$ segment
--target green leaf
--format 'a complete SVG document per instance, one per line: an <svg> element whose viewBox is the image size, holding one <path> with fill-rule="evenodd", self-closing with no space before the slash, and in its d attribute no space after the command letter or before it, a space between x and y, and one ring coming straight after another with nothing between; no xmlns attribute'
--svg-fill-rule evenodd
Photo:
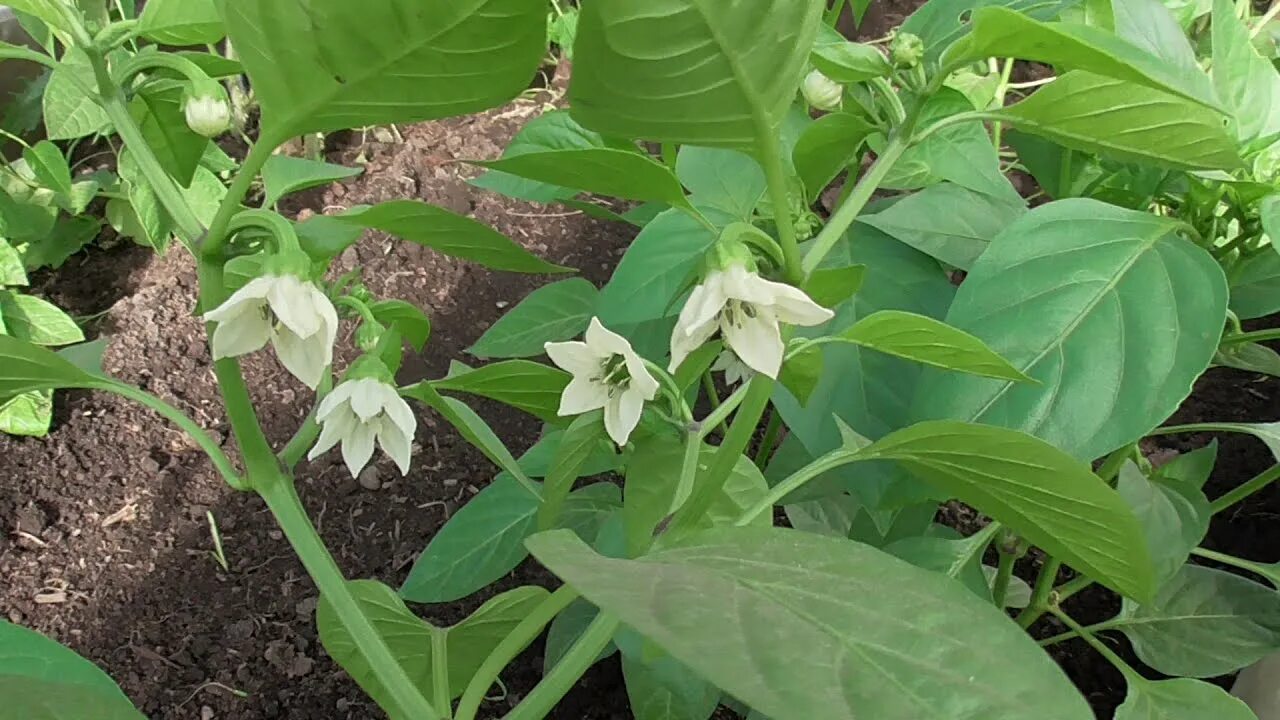
<svg viewBox="0 0 1280 720"><path fill-rule="evenodd" d="M339 0L312 0L282 5L275 0L239 0L224 5L226 27L262 108L264 135L277 142L302 134L392 123L407 123L461 115L499 106L527 88L545 50L545 4L539 0L372 0L356 3Z"/></svg>
<svg viewBox="0 0 1280 720"><path fill-rule="evenodd" d="M28 279L24 268L23 259L13 247L4 239L0 237L0 288L7 286L28 286Z"/></svg>
<svg viewBox="0 0 1280 720"><path fill-rule="evenodd" d="M394 327L415 350L422 351L431 332L431 322L424 312L414 305L402 300L390 299L376 302L369 306L370 311L379 322L390 327Z"/></svg>
<svg viewBox="0 0 1280 720"><path fill-rule="evenodd" d="M1152 604L1142 606L1126 600L1119 616L1106 624L1110 628L1122 630L1132 643L1138 658L1154 669L1168 675L1205 678L1223 675L1248 665L1280 648L1280 595L1270 588L1234 574L1195 565L1185 565L1160 591Z"/></svg>
<svg viewBox="0 0 1280 720"><path fill-rule="evenodd" d="M936 572L959 582L984 601L992 602L992 593L983 571L982 556L990 542L990 537L976 536L972 538L956 540L940 537L918 536L905 538L886 545L884 551L917 567Z"/></svg>
<svg viewBox="0 0 1280 720"><path fill-rule="evenodd" d="M587 3L581 10L575 49L575 72L570 90L571 112L584 127L615 136L749 151L755 148L759 133L777 131L794 97L821 19L821 4L804 0L745 0L728 13L716 0L619 0L607 3ZM769 18L770 33L760 33L760 18Z"/></svg>
<svg viewBox="0 0 1280 720"><path fill-rule="evenodd" d="M1227 367L1275 376L1280 376L1280 354L1265 345L1257 343L1240 343L1221 348L1214 358L1214 365Z"/></svg>
<svg viewBox="0 0 1280 720"><path fill-rule="evenodd" d="M198 51L185 50L174 53L179 56L191 61L212 78L217 79L232 77L243 73L243 67L239 61L216 54Z"/></svg>
<svg viewBox="0 0 1280 720"><path fill-rule="evenodd" d="M954 66L994 56L1019 58L1053 65L1060 69L1082 71L1180 96L1207 108L1215 108L1219 106L1208 78L1198 67L1183 34L1179 31L1176 38L1185 46L1186 53L1173 63L1169 57L1159 57L1105 30L1077 23L1043 22L1005 8L987 7L973 12L972 32L962 41L948 49L942 60L943 65Z"/></svg>
<svg viewBox="0 0 1280 720"><path fill-rule="evenodd" d="M361 174L363 168L351 168L324 162L277 154L271 156L263 167L262 176L264 187L264 206L273 206L284 196L307 189L322 186Z"/></svg>
<svg viewBox="0 0 1280 720"><path fill-rule="evenodd" d="M418 400L427 404L443 416L449 423L455 427L468 443L480 450L490 461L514 477L520 470L510 452L485 421L476 414L469 406L457 399L440 395L429 382L422 382L401 390L401 394Z"/></svg>
<svg viewBox="0 0 1280 720"><path fill-rule="evenodd" d="M26 265L33 269L46 267L53 268L59 267L72 255L96 239L102 227L102 223L99 219L89 216L70 217L66 216L59 216L49 236L38 243L28 246L25 250L23 260ZM0 249L1 256L4 249ZM0 285L6 284L0 281Z"/></svg>
<svg viewBox="0 0 1280 720"><path fill-rule="evenodd" d="M467 596L504 576L518 565L527 555L523 541L534 529L539 500L515 481L499 477L457 511L432 539L415 563L399 592L401 597L412 602L423 603L451 602Z"/></svg>
<svg viewBox="0 0 1280 720"><path fill-rule="evenodd" d="M1021 203L1021 198L1002 172L999 158L991 138L981 123L965 122L942 128L906 150L885 179L883 187L894 189L915 189L946 180L976 192L993 196L1011 203ZM926 127L945 118L974 110L971 100L958 91L944 88L925 103L917 126ZM873 143L873 148L879 150L881 146Z"/></svg>
<svg viewBox="0 0 1280 720"><path fill-rule="evenodd" d="M183 187L189 186L210 141L206 138L195 133L188 127L183 110L185 88L177 83L160 88L145 89L140 92L130 106L131 115L138 124L148 145L154 152L162 167Z"/></svg>
<svg viewBox="0 0 1280 720"><path fill-rule="evenodd" d="M628 248L609 282L601 291L597 313L604 324L610 326L648 321L678 313L677 299L704 253L717 240L717 235L684 212L671 208L645 226Z"/></svg>
<svg viewBox="0 0 1280 720"><path fill-rule="evenodd" d="M157 43L178 46L208 45L220 42L226 34L215 0L148 0L139 19L141 35Z"/></svg>
<svg viewBox="0 0 1280 720"><path fill-rule="evenodd" d="M803 288L812 300L823 307L834 308L857 293L863 282L867 269L865 265L848 265L846 266L819 268L811 273Z"/></svg>
<svg viewBox="0 0 1280 720"><path fill-rule="evenodd" d="M1234 117L1235 133L1242 143L1280 133L1280 76L1269 60L1262 57L1254 47L1248 29L1236 16L1235 5L1228 0L1215 0L1212 12L1212 74L1213 84L1218 96Z"/></svg>
<svg viewBox="0 0 1280 720"><path fill-rule="evenodd" d="M1161 466L1155 470L1154 477L1188 485L1202 490L1211 475L1216 461L1218 447L1216 438L1207 446L1182 454Z"/></svg>
<svg viewBox="0 0 1280 720"><path fill-rule="evenodd" d="M1242 320L1267 316L1280 310L1280 252L1271 252L1258 254L1244 259L1233 267L1230 277L1230 307Z"/></svg>
<svg viewBox="0 0 1280 720"><path fill-rule="evenodd" d="M333 216L337 220L364 228L379 230L428 247L448 255L476 262L492 269L531 273L548 273L567 272L568 268L552 264L533 255L502 234L479 222L436 206L412 200L395 200Z"/></svg>
<svg viewBox="0 0 1280 720"><path fill-rule="evenodd" d="M0 335L0 397L9 397L28 391L78 387L91 387L101 379L86 372L57 353L7 335Z"/></svg>
<svg viewBox="0 0 1280 720"><path fill-rule="evenodd" d="M736 151L687 145L682 147L677 155L676 172L680 182L688 189L698 204L717 208L737 220L749 221L756 207L765 196L767 185L764 172L756 161L749 156Z"/></svg>
<svg viewBox="0 0 1280 720"><path fill-rule="evenodd" d="M0 236L13 244L37 243L45 239L56 223L57 209L21 201L7 194L0 188Z"/></svg>
<svg viewBox="0 0 1280 720"><path fill-rule="evenodd" d="M1048 0L929 0L902 24L900 31L915 34L923 40L926 48L926 59L932 62L954 43L971 31L974 10L988 6L1005 7L1036 19L1049 20L1056 18L1061 10L1072 5L1070 1Z"/></svg>
<svg viewBox="0 0 1280 720"><path fill-rule="evenodd" d="M58 10L59 0L15 0L6 3L11 9L31 16L53 28L65 31L69 31L66 15Z"/></svg>
<svg viewBox="0 0 1280 720"><path fill-rule="evenodd" d="M608 148L583 148L535 152L526 152L493 161L470 161L474 164L545 184L571 188L582 191L639 201L657 201L675 205L686 204L683 190L671 170L647 156L633 151Z"/></svg>
<svg viewBox="0 0 1280 720"><path fill-rule="evenodd" d="M564 504L587 462L605 439L600 410L579 415L566 429L560 439L553 462L544 482L543 501L538 513L538 530L553 529L559 519Z"/></svg>
<svg viewBox="0 0 1280 720"><path fill-rule="evenodd" d="M318 264L328 265L331 259L338 256L347 248L359 241L363 233L362 228L342 221L340 216L315 215L301 222L294 223L294 229L297 234L301 248Z"/></svg>
<svg viewBox="0 0 1280 720"><path fill-rule="evenodd" d="M890 236L950 265L967 270L986 249L991 240L1027 211L1024 201L1012 202L1005 198L976 192L954 184L944 182L927 188L899 200L880 212L859 217L859 221L876 227Z"/></svg>
<svg viewBox="0 0 1280 720"><path fill-rule="evenodd" d="M1081 463L1043 441L1020 432L990 426L944 421L920 423L893 433L860 450L836 451L834 455L848 461L891 459L903 463L910 471L949 495L972 505L1078 570L1125 595L1145 599L1155 594L1151 561L1140 524L1122 498Z"/></svg>
<svg viewBox="0 0 1280 720"><path fill-rule="evenodd" d="M1008 227L973 266L947 316L947 324L973 335L1037 383L1016 383L926 370L917 391L914 412L917 418L952 418L1016 428L1036 435L1082 460L1092 460L1138 439L1172 415L1214 355L1225 317L1225 284L1218 264L1202 249L1175 234L1176 227L1166 219L1085 199L1068 199L1038 207Z"/></svg>
<svg viewBox="0 0 1280 720"><path fill-rule="evenodd" d="M950 370L1016 382L1030 381L1028 377L974 336L926 316L901 311L885 310L866 316L831 339L849 342L909 360Z"/></svg>
<svg viewBox="0 0 1280 720"><path fill-rule="evenodd" d="M0 400L0 432L20 436L43 437L50 431L52 417L52 393L48 391L33 391Z"/></svg>
<svg viewBox="0 0 1280 720"><path fill-rule="evenodd" d="M1176 574L1205 536L1213 513L1208 500L1200 488L1190 484L1167 479L1149 478L1131 461L1126 461L1119 471L1116 489L1134 511L1143 527L1147 546L1151 551L1155 565L1157 586Z"/></svg>
<svg viewBox="0 0 1280 720"><path fill-rule="evenodd" d="M557 368L524 360L508 360L491 364L432 382L436 390L449 390L477 395L498 401L529 413L545 421L553 422L558 419L557 411L562 393L570 378L568 374Z"/></svg>
<svg viewBox="0 0 1280 720"><path fill-rule="evenodd" d="M53 192L69 196L72 191L72 181L70 168L60 149L49 140L44 140L24 149L22 154L28 165L42 185Z"/></svg>
<svg viewBox="0 0 1280 720"><path fill-rule="evenodd" d="M580 598L575 600L555 617L548 630L543 657L543 672L545 676L563 657L572 645L585 631L598 614L599 610L592 604ZM610 641L596 658L596 663L617 652L617 647Z"/></svg>
<svg viewBox="0 0 1280 720"><path fill-rule="evenodd" d="M821 378L824 362L820 346L812 345L792 354L785 358L777 381L802 404L806 404Z"/></svg>
<svg viewBox="0 0 1280 720"><path fill-rule="evenodd" d="M1124 702L1116 711L1115 720L1202 720L1209 717L1218 720L1256 720L1254 713L1243 701L1231 695L1216 685L1192 679L1183 678L1159 681L1151 681L1127 674L1128 693Z"/></svg>
<svg viewBox="0 0 1280 720"><path fill-rule="evenodd" d="M529 121L516 135L503 152L503 159L529 153L607 147L606 142L599 134L585 129L572 119L567 110L554 110L543 114ZM496 171L489 171L480 177L470 181L470 184L519 199L544 203L570 198L578 193L574 190Z"/></svg>
<svg viewBox="0 0 1280 720"><path fill-rule="evenodd" d="M535 356L544 353L544 343L568 340L582 334L595 312L599 293L589 281L581 278L569 278L538 288L491 326L469 350L471 354L483 358L502 358Z"/></svg>
<svg viewBox="0 0 1280 720"><path fill-rule="evenodd" d="M648 664L639 658L624 654L622 660L622 670L632 715L635 720L709 720L719 705L720 691L691 672L682 664L667 656Z"/></svg>
<svg viewBox="0 0 1280 720"><path fill-rule="evenodd" d="M1225 117L1208 108L1151 88L1082 71L1072 71L1059 77L1021 102L993 113L998 119L1006 121L1024 131L1046 137L1068 148L1111 156L1126 161L1145 163L1176 169L1235 169L1242 165L1234 141L1224 130Z"/></svg>
<svg viewBox="0 0 1280 720"><path fill-rule="evenodd" d="M0 312L10 336L38 345L64 345L84 341L84 334L73 319L55 305L37 297L0 290Z"/></svg>
<svg viewBox="0 0 1280 720"><path fill-rule="evenodd" d="M460 697L485 660L522 620L551 594L543 587L525 586L510 590L493 597L465 619L447 630L447 651L451 694L455 698Z"/></svg>
<svg viewBox="0 0 1280 720"><path fill-rule="evenodd" d="M839 83L860 83L874 78L887 77L892 73L893 67L884 54L872 45L847 41L840 33L833 28L824 24L820 29L811 54L810 59L814 66L826 76Z"/></svg>
<svg viewBox="0 0 1280 720"><path fill-rule="evenodd" d="M1263 442L1272 453L1278 463L1280 460L1280 421L1271 423L1256 423L1252 424L1238 423L1214 423L1215 427L1225 431L1237 432L1252 435Z"/></svg>
<svg viewBox="0 0 1280 720"><path fill-rule="evenodd" d="M807 126L801 135L793 151L793 163L809 198L815 200L837 175L856 161L863 142L875 129L867 121L857 116L845 113L833 113L824 116Z"/></svg>
<svg viewBox="0 0 1280 720"><path fill-rule="evenodd" d="M1000 611L947 580L856 542L773 528L723 528L697 534L680 545L633 560L608 559L594 553L570 533L555 530L529 539L530 550L540 561L594 603L613 614L714 685L769 717L853 719L872 706L879 718L955 718L1035 717L1047 720L1082 720L1093 717L1088 706L1055 664ZM988 649L982 653L970 652L975 645ZM885 611L909 606L910 612Z"/></svg>
<svg viewBox="0 0 1280 720"><path fill-rule="evenodd" d="M144 716L135 709L113 680L95 665L68 648L32 630L0 620L0 696L4 696L6 716L26 720L77 720L90 717L106 720L144 720Z"/></svg>
<svg viewBox="0 0 1280 720"><path fill-rule="evenodd" d="M48 138L52 140L74 139L107 131L111 126L110 120L102 108L84 88L96 89L95 76L86 56L79 49L70 49L51 74L43 95L43 115Z"/></svg>

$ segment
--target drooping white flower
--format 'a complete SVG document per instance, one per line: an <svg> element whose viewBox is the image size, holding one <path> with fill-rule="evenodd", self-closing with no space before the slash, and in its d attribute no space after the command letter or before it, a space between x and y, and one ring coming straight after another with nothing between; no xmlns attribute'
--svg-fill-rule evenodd
<svg viewBox="0 0 1280 720"><path fill-rule="evenodd" d="M352 476L356 478L372 456L375 441L396 464L404 476L410 468L412 441L416 431L416 419L407 403L400 396L394 386L377 377L365 377L342 382L321 402L315 417L322 425L321 435L307 457L312 460L328 451L340 442L343 459Z"/></svg>
<svg viewBox="0 0 1280 720"><path fill-rule="evenodd" d="M576 415L603 407L605 430L619 446L624 446L641 418L644 403L653 399L659 385L626 339L604 327L597 318L593 318L584 337L585 342L548 342L544 347L549 357L556 365L572 374L573 378L563 392L558 412L560 416Z"/></svg>
<svg viewBox="0 0 1280 720"><path fill-rule="evenodd" d="M776 379L781 366L785 348L779 327L780 323L807 326L817 325L830 319L834 313L812 301L804 292L790 285L765 280L741 264L732 264L722 269L713 271L692 292L681 312L671 339L671 370L675 369L688 355L709 340L719 331L734 354L751 369Z"/></svg>
<svg viewBox="0 0 1280 720"><path fill-rule="evenodd" d="M725 349L710 368L713 371L719 371L724 373L726 384L730 386L748 381L755 372L748 366L731 350Z"/></svg>
<svg viewBox="0 0 1280 720"><path fill-rule="evenodd" d="M189 97L184 101L183 109L186 121L191 130L205 137L213 138L227 131L231 124L231 108L224 95L215 93Z"/></svg>
<svg viewBox="0 0 1280 720"><path fill-rule="evenodd" d="M213 360L253 353L271 342L283 366L311 389L318 387L326 368L332 363L333 345L338 331L338 317L333 305L324 293L312 283L291 274L258 276L238 290L222 304L204 315L205 320L217 323L212 340Z"/></svg>
<svg viewBox="0 0 1280 720"><path fill-rule="evenodd" d="M820 110L827 111L833 111L839 109L842 103L843 87L818 70L813 70L802 80L801 91L803 96L810 105Z"/></svg>

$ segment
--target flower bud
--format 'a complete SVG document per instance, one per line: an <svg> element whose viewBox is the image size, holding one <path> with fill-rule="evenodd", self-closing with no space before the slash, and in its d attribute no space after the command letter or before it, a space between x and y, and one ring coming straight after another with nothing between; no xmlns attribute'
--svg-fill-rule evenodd
<svg viewBox="0 0 1280 720"><path fill-rule="evenodd" d="M362 352L369 353L375 352L382 338L386 328L378 323L370 321L365 321L359 327L355 334L355 341L357 346Z"/></svg>
<svg viewBox="0 0 1280 720"><path fill-rule="evenodd" d="M902 68L912 68L918 65L925 55L925 47L921 38L915 34L900 32L895 35L890 43L890 56L895 66Z"/></svg>
<svg viewBox="0 0 1280 720"><path fill-rule="evenodd" d="M189 89L184 101L183 109L186 121L190 129L205 137L213 138L225 132L231 125L231 108L225 92L216 82L211 81L206 83L199 83Z"/></svg>
<svg viewBox="0 0 1280 720"><path fill-rule="evenodd" d="M840 107L843 93L843 87L832 80L818 70L813 70L804 78L801 88L802 93L805 99L811 106L824 111L834 111Z"/></svg>

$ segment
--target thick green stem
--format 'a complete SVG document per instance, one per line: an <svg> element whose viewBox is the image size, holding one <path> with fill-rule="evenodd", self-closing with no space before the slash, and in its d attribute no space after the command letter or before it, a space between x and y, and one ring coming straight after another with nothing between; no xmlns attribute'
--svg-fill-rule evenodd
<svg viewBox="0 0 1280 720"><path fill-rule="evenodd" d="M227 240L227 230L232 219L241 209L241 205L252 184L278 144L271 137L264 135L252 147L229 188L220 208L212 221L201 251L206 257L215 257L221 254Z"/></svg>
<svg viewBox="0 0 1280 720"><path fill-rule="evenodd" d="M784 274L789 283L799 286L803 279L801 259L795 229L795 224L791 216L791 203L787 175L784 169L782 155L776 132L769 127L758 124L758 134L761 144L761 158L764 168L775 222L784 259Z"/></svg>
<svg viewBox="0 0 1280 720"><path fill-rule="evenodd" d="M1267 565L1200 547L1192 549L1193 555L1236 568L1255 574L1265 579L1275 587L1280 590L1280 569L1272 565Z"/></svg>
<svg viewBox="0 0 1280 720"><path fill-rule="evenodd" d="M908 138L900 132L894 135L873 164L817 236L803 261L803 269L806 275L811 275L856 219L886 176L908 147Z"/></svg>
<svg viewBox="0 0 1280 720"><path fill-rule="evenodd" d="M593 663L601 651L611 640L620 623L616 617L602 611L593 621L560 661L511 712L505 716L505 720L542 720L573 686Z"/></svg>
<svg viewBox="0 0 1280 720"><path fill-rule="evenodd" d="M748 386L741 386L722 402L717 402L713 411L699 423L698 437L703 440L714 431L717 427L727 434L726 420L730 414L734 412L745 398Z"/></svg>
<svg viewBox="0 0 1280 720"><path fill-rule="evenodd" d="M1028 606L1017 617L1018 624L1024 628L1028 628L1049 609L1049 601L1052 594L1053 585L1063 562L1047 555L1037 578Z"/></svg>
<svg viewBox="0 0 1280 720"><path fill-rule="evenodd" d="M388 694L394 707L388 709L393 716L426 720L438 720L441 716L422 695L391 652L352 594L345 578L325 546L305 512L291 479L277 471L268 476L253 477L254 485L267 504L303 565L318 587L324 599L333 609L359 651Z"/></svg>
<svg viewBox="0 0 1280 720"><path fill-rule="evenodd" d="M510 631L485 659L469 682L459 703L455 716L456 720L474 720L487 691L496 681L500 673L523 649L529 645L556 616L580 595L566 584L555 591Z"/></svg>
<svg viewBox="0 0 1280 720"><path fill-rule="evenodd" d="M1222 340L1220 345L1224 347L1237 344L1266 342L1271 341L1280 340L1280 329L1269 329L1259 331L1249 332L1226 336Z"/></svg>
<svg viewBox="0 0 1280 720"><path fill-rule="evenodd" d="M1280 464L1277 464L1260 473L1248 481L1216 499L1211 504L1212 512L1216 514L1229 508L1233 505L1264 489L1280 478Z"/></svg>
<svg viewBox="0 0 1280 720"><path fill-rule="evenodd" d="M698 484L690 498L678 511L670 529L670 535L675 536L694 531L714 500L720 493L731 472L749 443L767 406L772 392L774 381L766 375L757 374L749 382L745 395L729 429L714 456L704 482Z"/></svg>
<svg viewBox="0 0 1280 720"><path fill-rule="evenodd" d="M1008 551L1002 541L999 545L997 574L994 581L992 592L993 601L997 608L1004 608L1008 589L1010 585L1017 553Z"/></svg>

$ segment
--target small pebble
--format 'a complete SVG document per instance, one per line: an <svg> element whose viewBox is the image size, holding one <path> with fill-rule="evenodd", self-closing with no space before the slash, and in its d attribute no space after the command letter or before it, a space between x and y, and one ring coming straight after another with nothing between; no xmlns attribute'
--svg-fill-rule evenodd
<svg viewBox="0 0 1280 720"><path fill-rule="evenodd" d="M358 479L360 485L369 491L378 490L382 485L377 468L371 465L362 470L359 474Z"/></svg>

